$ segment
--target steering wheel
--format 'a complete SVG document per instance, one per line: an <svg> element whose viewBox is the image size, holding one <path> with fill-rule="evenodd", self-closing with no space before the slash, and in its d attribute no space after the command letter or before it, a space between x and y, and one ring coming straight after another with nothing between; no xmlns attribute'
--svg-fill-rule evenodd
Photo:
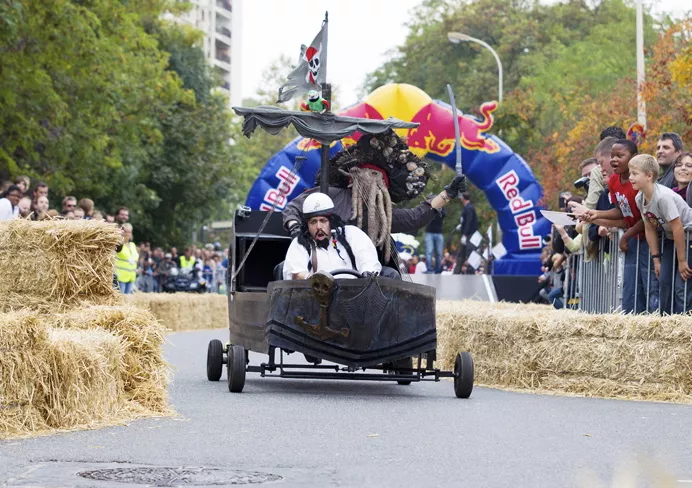
<svg viewBox="0 0 692 488"><path fill-rule="evenodd" d="M330 274L333 276L344 274L347 274L353 276L357 278L362 278L362 274L355 270L346 268L341 268L343 269L338 269L330 271Z"/></svg>

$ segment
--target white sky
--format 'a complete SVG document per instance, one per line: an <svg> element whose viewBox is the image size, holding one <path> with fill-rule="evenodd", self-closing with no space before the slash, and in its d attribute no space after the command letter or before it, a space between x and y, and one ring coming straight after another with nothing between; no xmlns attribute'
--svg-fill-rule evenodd
<svg viewBox="0 0 692 488"><path fill-rule="evenodd" d="M301 44L308 45L319 30L325 11L329 11L329 48L328 81L339 88L339 101L345 106L358 101L357 91L364 81L366 74L373 71L387 60L386 52L404 42L408 30L403 24L409 20L411 8L421 3L421 0L242 0L242 58L241 86L242 98L252 97L260 83L265 69L282 54L288 55L291 60L297 60ZM666 11L680 15L691 9L689 0L645 0L645 6L655 5L654 12Z"/></svg>

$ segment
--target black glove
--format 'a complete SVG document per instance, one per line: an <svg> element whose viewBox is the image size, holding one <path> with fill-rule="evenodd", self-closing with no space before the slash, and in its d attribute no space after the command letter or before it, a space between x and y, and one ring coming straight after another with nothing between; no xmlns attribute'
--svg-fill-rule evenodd
<svg viewBox="0 0 692 488"><path fill-rule="evenodd" d="M461 194L467 191L466 180L466 176L456 176L444 189L447 193L450 198L457 198Z"/></svg>
<svg viewBox="0 0 692 488"><path fill-rule="evenodd" d="M297 237L300 233L301 229L300 223L294 222L288 230L292 238L293 238Z"/></svg>

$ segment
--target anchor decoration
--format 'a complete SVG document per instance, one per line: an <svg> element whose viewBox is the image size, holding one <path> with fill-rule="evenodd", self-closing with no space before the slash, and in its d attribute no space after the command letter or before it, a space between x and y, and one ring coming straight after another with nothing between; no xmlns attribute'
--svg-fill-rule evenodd
<svg viewBox="0 0 692 488"><path fill-rule="evenodd" d="M322 271L317 271L311 278L311 286L315 297L320 307L320 320L319 324L315 325L309 323L301 316L296 316L294 322L317 337L323 340L339 336L347 338L350 332L349 328L343 328L336 330L329 327L328 322L328 313L333 294L335 287L335 279L330 273Z"/></svg>

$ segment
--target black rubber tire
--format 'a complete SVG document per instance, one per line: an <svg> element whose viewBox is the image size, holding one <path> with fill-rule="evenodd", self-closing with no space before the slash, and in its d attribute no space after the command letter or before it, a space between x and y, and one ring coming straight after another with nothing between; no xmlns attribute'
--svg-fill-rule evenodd
<svg viewBox="0 0 692 488"><path fill-rule="evenodd" d="M207 371L207 377L209 381L219 381L222 375L223 365L223 345L219 339L210 340L208 347L206 371Z"/></svg>
<svg viewBox="0 0 692 488"><path fill-rule="evenodd" d="M410 357L404 358L394 361L392 365L394 369L389 371L390 374L396 374L400 372L395 368L399 367L411 369L413 365L413 359ZM397 384L405 386L411 384L411 380L397 380ZM407 372L405 373L412 374Z"/></svg>
<svg viewBox="0 0 692 488"><path fill-rule="evenodd" d="M231 345L228 347L227 360L227 372L228 388L230 392L239 393L243 391L246 375L246 355L245 350L242 346L236 345Z"/></svg>
<svg viewBox="0 0 692 488"><path fill-rule="evenodd" d="M454 391L457 398L469 398L473 390L474 378L474 365L472 357L469 352L462 352L456 356L454 368Z"/></svg>

